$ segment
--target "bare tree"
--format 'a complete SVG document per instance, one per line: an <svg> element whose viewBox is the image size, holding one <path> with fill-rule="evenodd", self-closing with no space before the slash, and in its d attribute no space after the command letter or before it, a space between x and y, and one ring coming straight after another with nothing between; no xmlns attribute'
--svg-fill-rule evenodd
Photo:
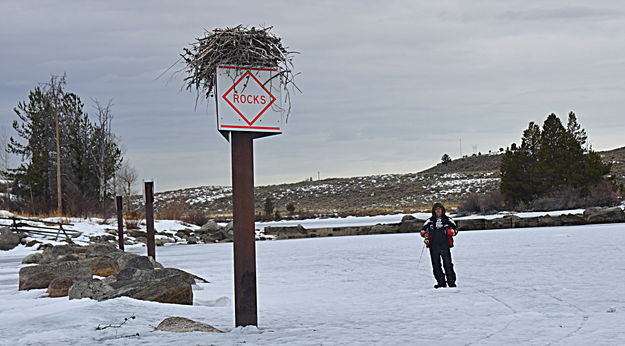
<svg viewBox="0 0 625 346"><path fill-rule="evenodd" d="M138 174L135 168L131 166L128 162L124 162L121 167L118 171L116 175L116 179L119 183L120 192L123 196L128 197L135 193L134 187L138 179Z"/></svg>
<svg viewBox="0 0 625 346"><path fill-rule="evenodd" d="M8 162L10 153L8 149L9 137L4 126L0 131L0 179L2 179L2 184L4 184L5 190L5 199L8 200L10 199L10 193L9 186L10 186L8 174L9 165Z"/></svg>
<svg viewBox="0 0 625 346"><path fill-rule="evenodd" d="M117 139L111 131L111 125L113 117L112 112L112 101L109 100L106 104L102 104L97 100L93 100L95 107L97 119L96 119L93 145L93 149L91 154L98 183L99 200L103 211L106 209L105 203L113 192L114 185L110 184L111 180L115 178L115 173L120 167L122 160L121 158L122 152L117 143Z"/></svg>
<svg viewBox="0 0 625 346"><path fill-rule="evenodd" d="M61 151L60 118L62 110L62 100L64 92L63 89L66 83L66 79L65 75L61 76L56 76L52 75L48 83L45 84L47 91L51 96L51 103L52 111L54 116L55 132L56 170L56 182L57 204L57 213L62 215L63 207L62 178L61 155Z"/></svg>

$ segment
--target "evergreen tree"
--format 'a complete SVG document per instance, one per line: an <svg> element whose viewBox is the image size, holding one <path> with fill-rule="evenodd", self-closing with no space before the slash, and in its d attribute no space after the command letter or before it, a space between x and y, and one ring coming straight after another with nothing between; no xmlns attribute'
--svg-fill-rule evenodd
<svg viewBox="0 0 625 346"><path fill-rule="evenodd" d="M11 153L20 156L21 164L10 171L18 187L15 192L22 203L29 204L31 212L50 212L57 201L56 159L59 154L62 170L63 200L71 200L70 206L84 210L95 204L87 201L104 201L102 197L109 198L112 190L109 183L112 179L122 160L121 151L114 136L110 132L110 122L103 126L100 122L93 124L84 110L84 106L79 96L59 88L51 88L52 82L43 87L37 87L30 92L27 101L19 102L15 109L18 119L13 122L13 128L17 134L17 138L10 137L9 149ZM59 121L60 141L60 152L57 154L55 133L57 116ZM56 81L54 75L51 80Z"/></svg>
<svg viewBox="0 0 625 346"><path fill-rule="evenodd" d="M509 202L515 203L522 202L529 202L538 197L564 187L569 187L583 192L591 185L601 182L604 176L610 172L611 165L603 163L599 155L591 150L583 148L587 142L587 134L577 121L575 114L570 112L566 129L556 114L550 114L543 124L542 130L532 122L523 134L522 143L519 150L506 152L502 160L500 190Z"/></svg>

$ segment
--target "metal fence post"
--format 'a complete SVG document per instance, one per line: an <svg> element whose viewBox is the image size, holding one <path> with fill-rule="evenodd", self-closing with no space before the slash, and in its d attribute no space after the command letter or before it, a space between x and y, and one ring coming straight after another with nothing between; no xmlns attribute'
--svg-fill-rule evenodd
<svg viewBox="0 0 625 346"><path fill-rule="evenodd" d="M123 251L124 251L124 239L123 228L124 224L123 215L123 200L122 196L116 196L117 221L118 227L118 235L119 249Z"/></svg>
<svg viewBox="0 0 625 346"><path fill-rule="evenodd" d="M153 203L154 199L153 192L153 181L145 181L145 204L147 239L147 254L156 260L155 251L155 240L154 217L154 212Z"/></svg>

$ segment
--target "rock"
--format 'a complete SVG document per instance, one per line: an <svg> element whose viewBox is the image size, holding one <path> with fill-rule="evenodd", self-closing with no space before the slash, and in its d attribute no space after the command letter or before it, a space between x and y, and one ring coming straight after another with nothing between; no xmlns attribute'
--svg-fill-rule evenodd
<svg viewBox="0 0 625 346"><path fill-rule="evenodd" d="M112 254L108 256L113 258L117 263L121 271L122 270L127 268L148 269L154 269L155 267L152 259L146 256L140 256L135 254L123 252L119 254Z"/></svg>
<svg viewBox="0 0 625 346"><path fill-rule="evenodd" d="M402 223L405 222L413 220L417 220L416 219L414 216L410 215L404 215L401 220Z"/></svg>
<svg viewBox="0 0 625 346"><path fill-rule="evenodd" d="M224 332L212 326L205 323L199 322L189 319L182 317L168 317L161 322L155 329L160 331L175 332L211 332L222 333Z"/></svg>
<svg viewBox="0 0 625 346"><path fill-rule="evenodd" d="M31 247L37 245L37 244L41 244L41 242L37 240L29 240L31 241L27 242L25 246L27 247Z"/></svg>
<svg viewBox="0 0 625 346"><path fill-rule="evenodd" d="M42 254L38 252L34 252L24 257L21 262L23 264L36 264L40 263L43 259L43 255Z"/></svg>
<svg viewBox="0 0 625 346"><path fill-rule="evenodd" d="M70 299L90 298L92 299L101 300L124 296L130 297L135 299L165 303L171 303L188 305L192 305L193 301L193 295L192 286L195 282L194 276L181 270L170 268L150 270L145 270L134 268L128 268L123 270L116 275L110 276L103 280L89 280L77 282L69 291Z"/></svg>
<svg viewBox="0 0 625 346"><path fill-rule="evenodd" d="M549 215L545 215L543 216L539 216L537 219L538 227L551 227L556 225L553 218Z"/></svg>
<svg viewBox="0 0 625 346"><path fill-rule="evenodd" d="M586 209L583 214L584 219L589 223L606 223L625 222L625 212L620 207L604 208L598 207Z"/></svg>
<svg viewBox="0 0 625 346"><path fill-rule="evenodd" d="M97 279L91 279L77 282L71 286L68 292L69 299L77 299L88 298L100 301L107 299L114 298L115 296L115 289L101 280Z"/></svg>
<svg viewBox="0 0 625 346"><path fill-rule="evenodd" d="M92 278L91 269L84 264L77 261L67 261L69 262L64 262L49 264L43 264L32 266L22 267L19 271L19 290L27 290L32 289L47 288L54 279L61 277L74 277L83 280Z"/></svg>
<svg viewBox="0 0 625 346"><path fill-rule="evenodd" d="M141 230L131 229L132 230L127 230L125 231L125 235L130 236L136 238L141 237L145 237L147 236L146 231Z"/></svg>
<svg viewBox="0 0 625 346"><path fill-rule="evenodd" d="M405 215L402 219L399 225L399 232L403 233L412 232L420 232L424 222L425 221L414 218L412 215Z"/></svg>
<svg viewBox="0 0 625 346"><path fill-rule="evenodd" d="M139 236L141 237L135 237L135 239L137 242L147 244L147 237Z"/></svg>
<svg viewBox="0 0 625 346"><path fill-rule="evenodd" d="M106 244L117 241L117 237L116 236L105 234L107 235L100 235L90 236L89 239L91 243L104 243Z"/></svg>
<svg viewBox="0 0 625 346"><path fill-rule="evenodd" d="M62 297L67 296L70 288L76 282L82 280L74 277L60 277L51 281L50 285L48 287L48 293L49 297Z"/></svg>
<svg viewBox="0 0 625 346"><path fill-rule="evenodd" d="M457 226L460 231L467 230L484 230L486 227L486 220L484 219L464 219L460 220L456 221Z"/></svg>
<svg viewBox="0 0 625 346"><path fill-rule="evenodd" d="M226 232L231 231L235 230L234 229L234 225L233 221L230 221L224 228L224 229Z"/></svg>
<svg viewBox="0 0 625 346"><path fill-rule="evenodd" d="M91 245L86 247L85 254L86 258L92 258L106 256L112 253L116 253L121 252L116 245L110 244L97 244Z"/></svg>
<svg viewBox="0 0 625 346"><path fill-rule="evenodd" d="M512 220L509 218L505 218L501 217L503 218L497 218L489 220L486 220L486 229L497 229L512 228Z"/></svg>
<svg viewBox="0 0 625 346"><path fill-rule="evenodd" d="M177 242L173 239L169 238L159 238L155 239L155 245L158 246L163 246L166 244L174 243Z"/></svg>
<svg viewBox="0 0 625 346"><path fill-rule="evenodd" d="M308 236L308 231L300 224L296 226L287 226L269 227L265 227L264 232L266 235L270 235L274 236L278 239L303 238Z"/></svg>
<svg viewBox="0 0 625 346"><path fill-rule="evenodd" d="M562 225L580 225L585 223L585 222L584 218L580 215L572 214L564 214L557 217L557 218Z"/></svg>
<svg viewBox="0 0 625 346"><path fill-rule="evenodd" d="M530 217L526 218L521 218L518 222L516 226L516 227L521 228L534 227L538 227L539 222L538 219L540 218L536 217Z"/></svg>
<svg viewBox="0 0 625 346"><path fill-rule="evenodd" d="M399 230L399 225L387 224L376 224L378 225L374 225L371 229L371 234L382 234L397 233Z"/></svg>
<svg viewBox="0 0 625 346"><path fill-rule="evenodd" d="M68 245L58 245L56 246L47 247L43 252L43 259L42 263L51 263L61 261L73 260L77 260L79 258L75 254L74 248Z"/></svg>
<svg viewBox="0 0 625 346"><path fill-rule="evenodd" d="M8 251L14 248L20 244L20 237L18 234L14 233L7 227L2 227L4 228L0 228L0 250Z"/></svg>
<svg viewBox="0 0 625 346"><path fill-rule="evenodd" d="M222 229L221 228L214 220L210 220L202 226L201 227L199 230L201 232L214 232L219 231Z"/></svg>
<svg viewBox="0 0 625 346"><path fill-rule="evenodd" d="M131 298L148 301L154 301L162 303L167 303L189 305L193 305L193 293L191 284L184 281L186 279L186 275L173 275L157 281L151 281L146 285L141 285L144 288L130 296Z"/></svg>
<svg viewBox="0 0 625 346"><path fill-rule="evenodd" d="M106 256L101 257L89 258L80 262L86 264L91 270L92 275L95 275L105 277L112 275L118 274L121 270L119 264L115 260L111 258Z"/></svg>

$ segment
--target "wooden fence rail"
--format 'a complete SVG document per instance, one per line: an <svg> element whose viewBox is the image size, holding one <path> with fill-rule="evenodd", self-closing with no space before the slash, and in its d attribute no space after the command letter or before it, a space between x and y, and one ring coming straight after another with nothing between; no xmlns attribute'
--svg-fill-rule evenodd
<svg viewBox="0 0 625 346"><path fill-rule="evenodd" d="M29 234L41 235L49 238L53 238L56 242L62 233L63 234L66 242L72 243L71 237L78 237L81 233L69 228L74 224L67 223L48 221L36 219L31 219L15 217L0 217L0 220L8 220L12 222L9 224L0 224L0 226L8 226L12 232L23 232ZM31 224L33 223L41 223L43 226Z"/></svg>

